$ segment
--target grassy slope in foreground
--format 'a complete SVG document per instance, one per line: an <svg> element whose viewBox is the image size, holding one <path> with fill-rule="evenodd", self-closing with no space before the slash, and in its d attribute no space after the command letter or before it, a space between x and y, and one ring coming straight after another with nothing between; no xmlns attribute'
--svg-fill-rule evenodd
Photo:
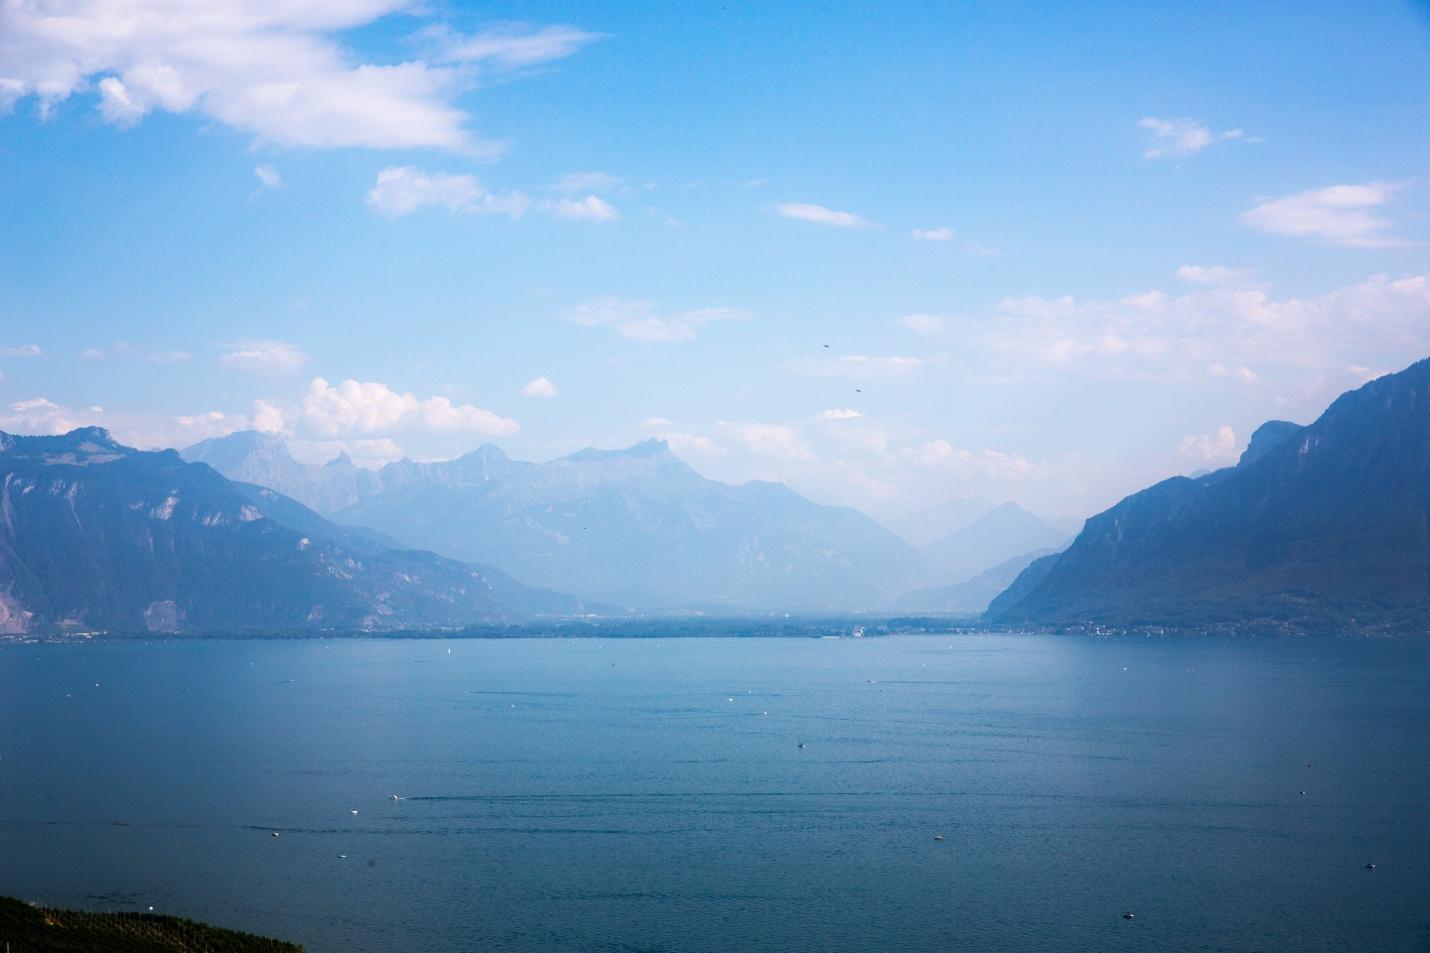
<svg viewBox="0 0 1430 953"><path fill-rule="evenodd" d="M302 946L172 917L143 913L99 913L38 907L0 896L0 944L8 944L11 953L302 953Z"/></svg>

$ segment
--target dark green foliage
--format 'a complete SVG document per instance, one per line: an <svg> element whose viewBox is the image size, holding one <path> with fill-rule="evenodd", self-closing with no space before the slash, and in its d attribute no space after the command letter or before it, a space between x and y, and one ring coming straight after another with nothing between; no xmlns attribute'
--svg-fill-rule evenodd
<svg viewBox="0 0 1430 953"><path fill-rule="evenodd" d="M13 899L0 897L0 949L7 943L11 953L301 953L301 946L235 931L222 929L184 919L145 913L97 913L33 906Z"/></svg>

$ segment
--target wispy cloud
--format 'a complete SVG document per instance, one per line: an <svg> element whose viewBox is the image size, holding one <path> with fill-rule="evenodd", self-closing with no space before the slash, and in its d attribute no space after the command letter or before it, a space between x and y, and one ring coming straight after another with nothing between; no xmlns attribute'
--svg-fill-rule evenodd
<svg viewBox="0 0 1430 953"><path fill-rule="evenodd" d="M589 193L597 193L609 191L622 185L624 180L614 175L596 171L570 173L559 177L548 187L550 191L564 194Z"/></svg>
<svg viewBox="0 0 1430 953"><path fill-rule="evenodd" d="M1317 239L1329 244L1350 247L1372 248L1404 245L1409 243L1388 234L1392 224L1376 211L1389 204L1404 185L1380 182L1358 185L1338 185L1300 192L1263 202L1240 215L1239 220L1249 227L1272 234Z"/></svg>
<svg viewBox="0 0 1430 953"><path fill-rule="evenodd" d="M308 355L297 347L280 341L251 339L237 342L228 350L220 355L219 360L224 365L238 370L261 375L278 375L296 371L307 363Z"/></svg>
<svg viewBox="0 0 1430 953"><path fill-rule="evenodd" d="M901 356L871 356L859 354L853 354L824 359L800 359L788 362L786 368L797 373L820 376L859 378L883 378L907 376L915 373L925 366L925 362L922 358Z"/></svg>
<svg viewBox="0 0 1430 953"><path fill-rule="evenodd" d="M1216 142L1243 139L1253 142L1260 142L1256 137L1248 138L1242 129L1237 128L1215 133L1202 122L1188 118L1165 119L1153 117L1143 117L1137 124L1151 133L1151 141L1143 154L1145 158L1154 159L1185 156L1199 152Z"/></svg>
<svg viewBox="0 0 1430 953"><path fill-rule="evenodd" d="M929 228L913 228L912 235L915 239L927 241L944 242L952 241L955 237L955 231L950 227L944 226Z"/></svg>
<svg viewBox="0 0 1430 953"><path fill-rule="evenodd" d="M582 221L605 222L617 221L620 217L619 212L610 204L592 193L581 200L565 197L552 201L543 202L541 208L560 218Z"/></svg>
<svg viewBox="0 0 1430 953"><path fill-rule="evenodd" d="M922 335L936 335L944 329L946 320L943 316L926 313L912 313L899 318L897 323L906 329Z"/></svg>
<svg viewBox="0 0 1430 953"><path fill-rule="evenodd" d="M253 171L262 189L277 189L282 188L285 184L283 177L276 167L272 165L267 164L256 166Z"/></svg>
<svg viewBox="0 0 1430 953"><path fill-rule="evenodd" d="M852 212L835 210L817 204L801 203L785 203L776 207L776 211L781 217L833 227L852 229L860 229L872 227L872 222Z"/></svg>
<svg viewBox="0 0 1430 953"><path fill-rule="evenodd" d="M1221 266L1182 265L1176 271L1176 276L1183 281L1192 284L1219 287L1251 287L1259 285L1256 270L1251 268L1236 268Z"/></svg>
<svg viewBox="0 0 1430 953"><path fill-rule="evenodd" d="M571 56L583 48L603 38L605 34L587 31L568 25L553 25L536 27L523 23L510 23L494 29L474 34L460 34L443 23L423 29L420 36L434 46L436 61L446 63L479 64L515 69L542 65Z"/></svg>
<svg viewBox="0 0 1430 953"><path fill-rule="evenodd" d="M531 206L531 200L522 192L492 193L471 174L428 173L411 165L381 169L373 188L366 195L366 204L379 214L393 218L403 217L424 208L430 207L471 214L497 214L519 219Z"/></svg>
<svg viewBox="0 0 1430 953"><path fill-rule="evenodd" d="M565 318L577 324L589 327L610 327L626 339L642 342L678 342L695 338L704 325L714 322L746 319L750 314L740 308L716 307L689 310L671 314L660 314L652 301L604 297L580 305L566 312Z"/></svg>
<svg viewBox="0 0 1430 953"><path fill-rule="evenodd" d="M26 344L13 346L0 346L0 358L30 358L43 356L43 351L37 344Z"/></svg>

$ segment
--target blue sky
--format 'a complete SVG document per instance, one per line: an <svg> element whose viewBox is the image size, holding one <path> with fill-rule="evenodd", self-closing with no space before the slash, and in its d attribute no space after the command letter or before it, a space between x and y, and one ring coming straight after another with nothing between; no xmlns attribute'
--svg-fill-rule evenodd
<svg viewBox="0 0 1430 953"><path fill-rule="evenodd" d="M662 436L698 470L721 479L777 478L820 501L854 504L892 522L958 497L1016 499L1049 516L1083 517L1156 478L1230 462L1263 419L1309 420L1337 393L1430 353L1430 14L1424 4L676 4L405 4L396 0L0 4L0 427L25 433L98 422L142 446L177 445L250 425L284 432L308 460L347 450L363 462L452 456L488 441L527 459Z"/></svg>

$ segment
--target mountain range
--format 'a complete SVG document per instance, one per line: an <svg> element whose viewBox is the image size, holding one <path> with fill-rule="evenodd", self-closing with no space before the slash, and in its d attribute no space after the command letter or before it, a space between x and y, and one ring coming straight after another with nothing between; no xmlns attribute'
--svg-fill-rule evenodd
<svg viewBox="0 0 1430 953"><path fill-rule="evenodd" d="M484 446L454 460L430 463L401 460L374 471L359 471L343 458L321 467L296 464L279 437L246 432L203 442L183 452L187 459L207 461L233 478L261 482L315 506L339 523L363 525L449 557L499 566L525 582L576 593L580 597L642 610L747 611L860 611L880 609L905 591L946 579L929 557L854 509L815 504L780 484L756 481L734 486L702 477L657 439L620 450L587 449L543 464L514 460L494 446Z"/></svg>
<svg viewBox="0 0 1430 953"><path fill-rule="evenodd" d="M0 634L62 631L149 631L373 629L471 625L586 611L580 600L522 585L502 572L399 546L378 534L338 526L274 490L231 482L206 464L185 462L176 451L145 452L122 446L101 428L82 428L61 436L0 436Z"/></svg>
<svg viewBox="0 0 1430 953"><path fill-rule="evenodd" d="M1294 632L1430 632L1430 359L1344 394L1308 427L1276 420L1259 427L1237 465L1194 478L1174 477L1134 494L1092 519L1065 552L1033 562L989 608L988 619L1018 625Z"/></svg>

